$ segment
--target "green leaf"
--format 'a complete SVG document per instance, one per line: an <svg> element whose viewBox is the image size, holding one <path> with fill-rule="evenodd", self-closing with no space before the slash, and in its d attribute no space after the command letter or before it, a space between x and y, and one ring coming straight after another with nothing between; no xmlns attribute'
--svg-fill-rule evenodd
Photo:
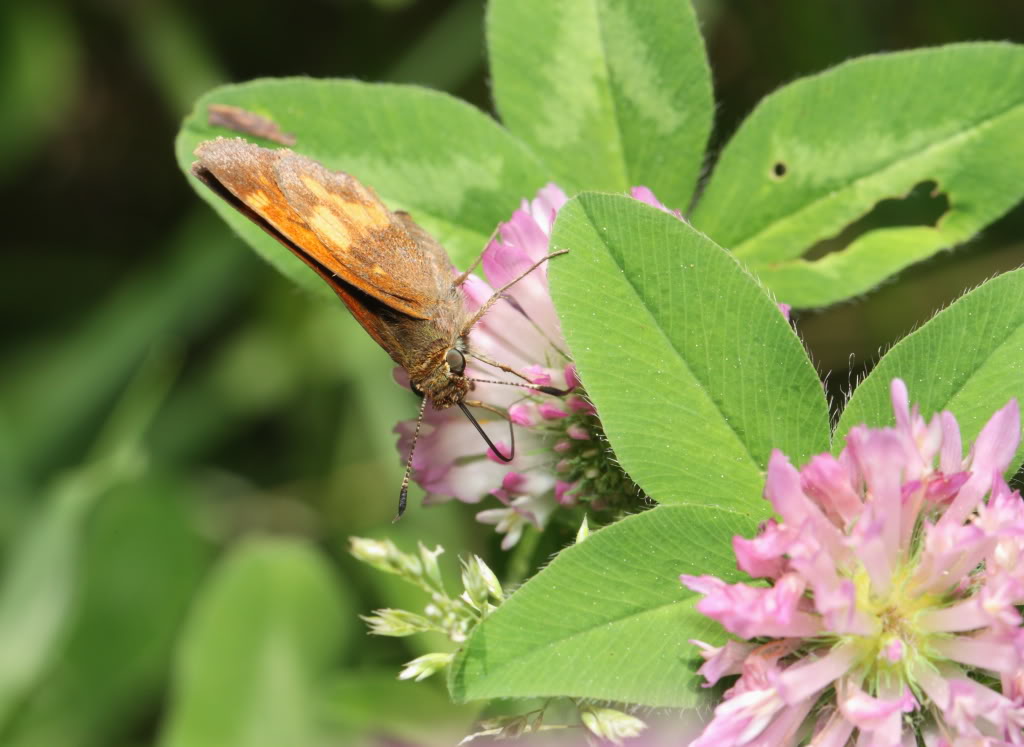
<svg viewBox="0 0 1024 747"><path fill-rule="evenodd" d="M52 671L42 682L16 722L16 729L3 740L8 747L95 747L115 743L127 724L136 723L160 691L170 665L173 642L206 560L207 550L192 528L191 505L178 482L151 477L116 490L103 502L89 524L80 561L82 599L66 644Z"/></svg>
<svg viewBox="0 0 1024 747"><path fill-rule="evenodd" d="M951 410L959 423L965 447L973 441L989 418L1012 397L1024 402L1024 382L1022 356L1024 349L1024 270L1014 270L987 282L963 296L894 346L856 388L837 425L834 448L840 449L851 426L863 423L876 427L894 424L889 388L892 378L902 378L908 386L910 402L919 404L921 413L927 417L942 410ZM1023 444L1018 450L1010 470L1010 474L1020 466L1024 456Z"/></svg>
<svg viewBox="0 0 1024 747"><path fill-rule="evenodd" d="M739 579L729 541L734 534L752 535L756 523L747 515L695 505L663 506L623 520L591 535L588 539L559 553L554 560L476 627L451 667L449 689L456 702L497 697L568 696L636 703L654 707L693 707L700 700L695 649L688 639L724 642L723 628L693 610L695 595L680 584L678 574L715 574L731 582Z"/></svg>
<svg viewBox="0 0 1024 747"><path fill-rule="evenodd" d="M106 488L103 480L92 480L87 474L73 480L66 480L37 515L28 522L7 559L3 584L0 590L0 677L0 730L4 727L53 660L64 639L76 592L77 564L82 526L89 509Z"/></svg>
<svg viewBox="0 0 1024 747"><path fill-rule="evenodd" d="M199 99L192 114L185 121L175 144L178 163L187 174L194 160L193 151L201 141L237 133L207 124L207 106L214 103L241 107L269 118L297 139L294 149L335 169L346 171L375 189L391 210L406 209L447 248L455 264L463 267L476 258L499 221L507 220L522 198L531 197L551 177L530 150L493 120L467 104L439 92L409 86L366 84L350 80L263 79L215 89ZM321 279L288 251L190 176L190 183L251 246L294 281L308 288L330 294Z"/></svg>
<svg viewBox="0 0 1024 747"><path fill-rule="evenodd" d="M94 444L94 455L88 462L57 480L50 494L42 498L37 511L25 525L5 559L3 583L0 587L0 693L0 733L9 721L55 660L65 640L79 591L79 563L86 523L98 502L117 486L136 477L143 465L140 440L172 382L171 368L160 357L150 357L126 389Z"/></svg>
<svg viewBox="0 0 1024 747"><path fill-rule="evenodd" d="M279 539L250 540L235 548L222 562L197 600L182 641L177 666L173 707L160 742L163 747L246 747L290 745L296 747L318 744L315 701L316 683L335 655L343 633L353 616L346 614L330 566L320 554L302 541Z"/></svg>
<svg viewBox="0 0 1024 747"><path fill-rule="evenodd" d="M494 0L489 7L487 28L495 101L504 123L544 157L564 187L621 192L639 184L651 187L662 201L675 208L687 209L695 187L712 122L713 104L710 77L702 40L690 2L678 0L647 0L641 3L628 0Z"/></svg>
<svg viewBox="0 0 1024 747"><path fill-rule="evenodd" d="M75 20L69 8L57 2L0 2L0 110L5 113L0 119L0 177L4 177L15 167L26 160L59 127L66 125L83 66L79 59L81 53L75 31Z"/></svg>
<svg viewBox="0 0 1024 747"><path fill-rule="evenodd" d="M243 289L257 263L234 241L224 241L214 217L192 214L160 252L164 260L112 291L102 302L78 320L58 342L13 354L0 379L0 407L17 439L11 446L12 457L30 477L43 477L57 465L66 466L68 447L93 430L103 410L122 388L147 349L164 339L185 339L217 321Z"/></svg>
<svg viewBox="0 0 1024 747"><path fill-rule="evenodd" d="M675 217L626 197L585 193L561 209L552 235L552 247L571 251L551 263L550 274L552 291L572 355L621 465L649 496L662 503L689 503L698 499L764 515L762 472L773 448L780 448L797 462L829 448L828 412L821 385L799 341L771 299L728 253Z"/></svg>
<svg viewBox="0 0 1024 747"><path fill-rule="evenodd" d="M748 118L725 149L693 217L694 224L747 264L784 301L800 307L825 305L867 291L898 270L966 240L1018 203L1024 190L1024 47L1001 43L972 43L861 58L792 84L766 98ZM905 225L868 231L841 250L812 261L803 257L816 242L833 237L884 199L899 197L925 182L934 182L948 200L949 210L933 225Z"/></svg>

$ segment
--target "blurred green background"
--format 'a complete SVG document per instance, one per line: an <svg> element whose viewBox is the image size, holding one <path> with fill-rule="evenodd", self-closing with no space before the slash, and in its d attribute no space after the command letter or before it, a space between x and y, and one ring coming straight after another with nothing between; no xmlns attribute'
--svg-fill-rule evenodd
<svg viewBox="0 0 1024 747"><path fill-rule="evenodd" d="M349 535L390 536L401 546L445 544L450 572L457 552L481 552L500 572L506 566L489 528L474 524L472 506L413 507L400 524L391 525L401 470L391 431L396 420L415 414L416 398L391 383L389 360L338 305L312 300L256 259L194 195L173 161L172 138L195 97L216 83L294 74L411 82L444 89L489 110L481 0L304 0L290 3L181 0L4 0L0 5L0 184L4 206L0 418L0 746L109 745L451 744L466 731L477 710L449 706L440 681L415 684L394 681L401 662L439 647L437 641L369 639L356 615L381 606L421 607L424 600L346 557ZM712 154L762 96L781 84L857 55L962 40L1024 38L1024 5L1017 0L754 2L699 1L719 105ZM917 267L862 300L796 316L800 331L836 401L882 349L969 287L1024 260L1024 210L1018 208L964 248ZM870 221L905 221L932 208L924 198L876 210Z"/></svg>

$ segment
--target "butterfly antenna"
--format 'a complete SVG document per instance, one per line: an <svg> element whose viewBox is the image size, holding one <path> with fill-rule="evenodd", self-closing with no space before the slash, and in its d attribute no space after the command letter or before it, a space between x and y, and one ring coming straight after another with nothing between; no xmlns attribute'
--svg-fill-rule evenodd
<svg viewBox="0 0 1024 747"><path fill-rule="evenodd" d="M489 447L490 451L500 460L507 463L512 461L515 453L514 430L512 423L509 423L510 433L510 453L507 457L501 453L488 436L467 407L463 402L458 402L457 404Z"/></svg>
<svg viewBox="0 0 1024 747"><path fill-rule="evenodd" d="M568 395L571 390L555 388L551 386L531 384L525 384L517 382L511 382L495 380L486 380L484 379L465 377L470 381L477 383L513 386L519 387L558 397L562 397Z"/></svg>
<svg viewBox="0 0 1024 747"><path fill-rule="evenodd" d="M407 503L409 485L413 459L424 416L427 398L423 397L417 420L412 442L406 464L399 496L397 515L393 518L393 523L398 521L403 515L406 509Z"/></svg>

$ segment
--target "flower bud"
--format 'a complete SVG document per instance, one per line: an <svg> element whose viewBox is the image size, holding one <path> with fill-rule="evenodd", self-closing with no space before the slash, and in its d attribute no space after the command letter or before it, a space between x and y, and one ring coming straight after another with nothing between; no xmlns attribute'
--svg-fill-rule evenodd
<svg viewBox="0 0 1024 747"><path fill-rule="evenodd" d="M368 624L371 634L396 637L401 637L431 630L437 627L426 618L406 610L396 609L379 609L373 615L361 616L362 620Z"/></svg>
<svg viewBox="0 0 1024 747"><path fill-rule="evenodd" d="M587 707L581 710L581 719L588 730L600 738L605 739L617 745L621 744L623 739L630 738L637 736L646 728L646 724L641 720L615 709L596 707Z"/></svg>
<svg viewBox="0 0 1024 747"><path fill-rule="evenodd" d="M583 520L578 530L575 542L579 544L590 536L591 532L588 523L586 515L584 515Z"/></svg>
<svg viewBox="0 0 1024 747"><path fill-rule="evenodd" d="M356 537L350 537L350 553L357 559L385 572L410 578L417 578L422 575L422 567L418 559L413 556L403 553L389 540L378 540Z"/></svg>
<svg viewBox="0 0 1024 747"><path fill-rule="evenodd" d="M480 611L484 610L489 596L500 602L503 598L503 591L497 578L493 572L479 556L474 555L469 559L463 561L462 581L466 592L464 597L469 604Z"/></svg>
<svg viewBox="0 0 1024 747"><path fill-rule="evenodd" d="M416 681L421 681L447 666L451 662L453 655L449 653L429 653L408 662L398 676L400 680L414 679Z"/></svg>

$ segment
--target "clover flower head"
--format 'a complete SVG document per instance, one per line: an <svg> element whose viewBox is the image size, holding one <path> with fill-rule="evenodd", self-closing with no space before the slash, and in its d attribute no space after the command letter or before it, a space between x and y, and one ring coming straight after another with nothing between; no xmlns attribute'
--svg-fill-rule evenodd
<svg viewBox="0 0 1024 747"><path fill-rule="evenodd" d="M474 504L491 495L503 506L479 512L478 519L504 534L503 548L513 547L528 524L542 529L554 511L586 500L598 507L636 498L636 487L611 460L596 411L584 392L572 363L549 290L545 263L506 290L502 301L494 305L469 334L472 348L526 375L533 384L567 390L569 394L561 398L509 386L477 384L473 397L500 409L517 429L514 460L505 464L488 451L473 427L457 409L427 409L412 464L412 478L427 491L426 503L455 499ZM475 311L500 287L513 280L549 253L550 234L558 212L568 199L556 184L547 184L533 200L524 200L483 252L482 267L486 280L471 274L463 285L468 310ZM509 451L507 423L482 410L478 418L504 453ZM507 379L511 377L469 358L466 374L474 379ZM396 426L399 453L408 455L416 422L405 420ZM669 212L646 188L634 188L634 197ZM404 371L396 370L396 378L407 387Z"/></svg>
<svg viewBox="0 0 1024 747"><path fill-rule="evenodd" d="M1003 478L1020 441L1020 411L1014 399L992 416L965 457L957 420L947 411L927 421L909 403L906 385L897 378L890 387L896 427L851 429L839 457L821 453L798 471L780 451L771 454L764 492L779 518L766 522L754 539L733 539L739 569L768 584L730 584L711 576L681 576L684 585L703 595L696 608L741 639L716 648L699 642L705 662L700 670L709 687L723 677L739 675L695 745L789 745L808 738L813 746L846 745L857 732L857 745L913 745L919 732L926 745L1024 744L1024 631L1018 606L1024 601L1024 504Z"/></svg>

